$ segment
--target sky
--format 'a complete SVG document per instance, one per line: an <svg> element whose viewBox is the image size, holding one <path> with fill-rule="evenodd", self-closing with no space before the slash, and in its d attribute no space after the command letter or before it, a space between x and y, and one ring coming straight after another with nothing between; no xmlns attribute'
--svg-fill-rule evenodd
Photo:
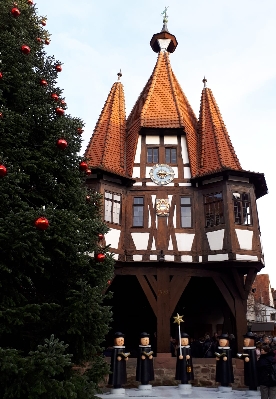
<svg viewBox="0 0 276 399"><path fill-rule="evenodd" d="M127 117L151 74L156 62L157 54L153 52L149 44L151 37L162 29L162 12L167 5L169 18L168 30L177 37L178 46L170 58L172 68L195 113L198 117L204 75L216 99L236 153L244 170L264 173L269 193L257 201L263 249L265 257L265 267L261 272L269 274L272 287L276 289L276 271L274 255L274 236L276 228L276 187L273 164L276 157L276 127L274 114L276 109L276 0L270 0L207 0L166 0L164 4L158 0L104 0L100 1L88 0L36 0L36 6L41 16L47 16L47 29L51 35L51 43L46 48L47 53L63 63L63 70L59 75L58 84L63 91L68 107L67 113L82 118L85 123L85 130L83 136L83 153L89 141L102 108L113 83L117 80L117 74L121 68L126 104Z"/></svg>

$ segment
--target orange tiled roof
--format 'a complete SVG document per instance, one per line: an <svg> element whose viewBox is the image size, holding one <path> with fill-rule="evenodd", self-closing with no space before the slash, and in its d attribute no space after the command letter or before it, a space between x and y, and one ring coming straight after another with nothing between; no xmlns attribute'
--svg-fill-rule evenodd
<svg viewBox="0 0 276 399"><path fill-rule="evenodd" d="M85 155L88 159L88 163L90 167L97 167L124 176L126 175L125 162L125 144L126 128L125 105L123 86L120 81L113 84L95 128L94 132L85 152Z"/></svg>
<svg viewBox="0 0 276 399"><path fill-rule="evenodd" d="M202 175L227 169L236 170L242 170L238 159L236 155L225 126L217 104L211 90L208 88L204 88L202 92L201 101L199 120L198 124L199 142L199 159L200 163L198 175Z"/></svg>
<svg viewBox="0 0 276 399"><path fill-rule="evenodd" d="M150 78L139 97L127 120L127 170L130 175L132 173L133 161L140 128L144 127L157 128L181 128L186 132L192 173L196 175L197 169L197 135L196 131L197 125L197 119L172 70L169 59L169 54L166 52L160 52L153 72Z"/></svg>

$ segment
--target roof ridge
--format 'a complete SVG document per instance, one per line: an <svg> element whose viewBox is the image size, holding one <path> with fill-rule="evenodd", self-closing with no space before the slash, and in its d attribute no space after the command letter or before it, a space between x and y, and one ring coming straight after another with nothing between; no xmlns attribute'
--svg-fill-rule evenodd
<svg viewBox="0 0 276 399"><path fill-rule="evenodd" d="M172 91L174 95L174 99L178 115L180 125L184 127L183 119L180 111L179 102L178 96L176 92L176 89L173 83L173 73L169 57L169 53L164 53L164 56L167 62L166 65L168 73L169 79L171 86Z"/></svg>

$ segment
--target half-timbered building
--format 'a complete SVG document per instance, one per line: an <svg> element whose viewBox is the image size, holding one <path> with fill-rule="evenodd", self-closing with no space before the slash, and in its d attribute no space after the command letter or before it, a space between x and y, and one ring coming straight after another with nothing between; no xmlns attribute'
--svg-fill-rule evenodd
<svg viewBox="0 0 276 399"><path fill-rule="evenodd" d="M105 238L115 256L115 275L109 289L113 292L113 327L127 334L126 342L136 347L138 334L144 330L157 335L157 353L168 353L170 336L176 332L172 317L177 313L184 315L184 330L196 338L207 332L222 331L235 334L240 344L243 335L247 329L246 320L247 297L257 272L264 267L256 200L268 192L263 174L247 171L242 168L231 142L221 114L211 89L206 86L206 78L202 92L199 117L195 115L171 67L170 54L176 50L177 42L175 36L169 33L165 22L162 31L152 37L150 44L154 52L158 54L155 68L126 120L124 92L120 78L111 88L85 153L92 171L87 180L87 186L101 193L103 197L103 217L110 229Z"/></svg>

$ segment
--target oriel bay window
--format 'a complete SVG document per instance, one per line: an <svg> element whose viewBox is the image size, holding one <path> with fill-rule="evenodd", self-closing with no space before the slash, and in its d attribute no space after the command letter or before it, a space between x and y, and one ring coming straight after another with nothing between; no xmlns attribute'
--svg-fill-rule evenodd
<svg viewBox="0 0 276 399"><path fill-rule="evenodd" d="M157 147L148 147L147 150L147 163L158 163L159 161L159 148Z"/></svg>
<svg viewBox="0 0 276 399"><path fill-rule="evenodd" d="M181 227L184 228L191 228L192 226L192 217L191 198L189 197L181 197L180 200L181 221Z"/></svg>
<svg viewBox="0 0 276 399"><path fill-rule="evenodd" d="M218 192L216 193L212 193L204 195L204 200L205 222L205 227L211 227L219 225L224 223L223 201L223 197L222 192Z"/></svg>
<svg viewBox="0 0 276 399"><path fill-rule="evenodd" d="M105 191L104 206L105 204L104 213L104 220L108 222L116 224L120 224L121 208L121 195L113 192Z"/></svg>
<svg viewBox="0 0 276 399"><path fill-rule="evenodd" d="M250 197L249 193L239 192L234 192L233 195L234 214L235 218L235 224L244 225L251 225L252 223L251 210L251 204Z"/></svg>
<svg viewBox="0 0 276 399"><path fill-rule="evenodd" d="M144 197L134 197L133 202L133 226L136 227L143 227L144 225Z"/></svg>

